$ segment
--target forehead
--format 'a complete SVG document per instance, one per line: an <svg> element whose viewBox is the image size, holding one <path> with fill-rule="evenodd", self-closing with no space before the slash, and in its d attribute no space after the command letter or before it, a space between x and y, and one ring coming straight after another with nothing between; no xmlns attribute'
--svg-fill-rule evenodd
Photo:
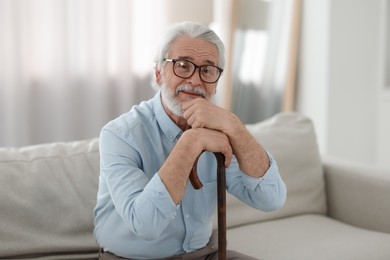
<svg viewBox="0 0 390 260"><path fill-rule="evenodd" d="M173 42L170 49L168 53L170 58L184 58L195 62L200 64L207 63L216 65L218 61L218 53L217 49L215 45L202 39L195 39L187 37L180 37Z"/></svg>

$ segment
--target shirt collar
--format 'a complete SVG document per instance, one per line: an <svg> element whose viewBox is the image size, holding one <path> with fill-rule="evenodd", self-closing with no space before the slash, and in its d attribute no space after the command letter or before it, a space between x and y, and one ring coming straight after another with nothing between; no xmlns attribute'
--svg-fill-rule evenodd
<svg viewBox="0 0 390 260"><path fill-rule="evenodd" d="M161 97L161 91L157 91L159 92L154 96L153 101L153 106L154 112L156 116L157 121L162 131L171 142L173 142L182 134L182 130L176 125L168 115L164 109L162 104Z"/></svg>

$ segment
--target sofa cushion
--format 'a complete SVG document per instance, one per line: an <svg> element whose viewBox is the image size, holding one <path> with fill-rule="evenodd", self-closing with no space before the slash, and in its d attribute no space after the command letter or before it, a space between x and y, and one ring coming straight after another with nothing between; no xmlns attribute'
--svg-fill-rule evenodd
<svg viewBox="0 0 390 260"><path fill-rule="evenodd" d="M93 236L93 217L92 212L95 205L98 185L99 164L98 139L65 143L57 143L37 145L21 148L0 148L0 258L22 257L32 259L51 255L50 259L78 259L96 257L98 248Z"/></svg>
<svg viewBox="0 0 390 260"><path fill-rule="evenodd" d="M288 112L290 113L280 113L267 120L251 125L246 126L251 133L262 146L273 155L278 165L280 173L287 186L287 199L286 203L282 209L272 212L261 212L245 205L234 197L228 194L227 197L227 226L231 227L264 220L291 216L308 213L313 213L326 214L326 198L324 186L325 186L322 166L321 162L314 129L312 122L308 118L296 113Z"/></svg>
<svg viewBox="0 0 390 260"><path fill-rule="evenodd" d="M257 223L240 227L229 229L227 233L228 243L228 249L236 250L242 253L256 257L260 259L275 260L304 260L308 259L323 260L335 259L336 260L381 260L390 259L390 234L367 230L352 226L322 215L315 215L308 214L299 216Z"/></svg>

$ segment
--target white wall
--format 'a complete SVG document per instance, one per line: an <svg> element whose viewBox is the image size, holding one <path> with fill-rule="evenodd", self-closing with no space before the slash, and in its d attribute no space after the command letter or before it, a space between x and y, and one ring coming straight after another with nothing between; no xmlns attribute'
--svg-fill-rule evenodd
<svg viewBox="0 0 390 260"><path fill-rule="evenodd" d="M364 162L390 168L390 98L384 98L383 74L383 47L383 6L384 0L318 0L304 2L302 26L302 34L298 84L298 110L312 118L315 125L318 137L318 141L322 153L347 159Z"/></svg>
<svg viewBox="0 0 390 260"><path fill-rule="evenodd" d="M328 134L327 129L328 90L329 82L328 77L329 63L328 59L329 45L329 13L329 5L327 0L319 0L317 1L304 1L303 3L300 48L299 60L297 94L297 110L308 116L313 120L318 138L318 141L322 154L328 149L327 142L327 138Z"/></svg>
<svg viewBox="0 0 390 260"><path fill-rule="evenodd" d="M380 25L381 34L379 50L379 56L378 87L376 99L377 117L378 119L376 131L376 154L377 164L382 166L389 167L390 163L390 1L381 0L381 9L382 13L380 15L381 27ZM386 63L386 56L387 58L387 67L385 67Z"/></svg>

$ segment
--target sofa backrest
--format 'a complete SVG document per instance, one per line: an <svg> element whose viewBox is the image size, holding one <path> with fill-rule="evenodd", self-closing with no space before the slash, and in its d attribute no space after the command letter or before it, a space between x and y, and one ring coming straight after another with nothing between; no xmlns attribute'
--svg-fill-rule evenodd
<svg viewBox="0 0 390 260"><path fill-rule="evenodd" d="M74 142L45 144L20 148L0 148L0 258L5 259L16 257L22 257L26 259L74 259L97 258L98 247L93 236L93 208L95 206L98 184L99 164L98 139Z"/></svg>
<svg viewBox="0 0 390 260"><path fill-rule="evenodd" d="M247 128L259 143L272 154L277 162L281 176L287 187L287 199L286 203L282 209L272 212L261 212L245 205L234 197L227 193L227 227L232 227L260 221L297 215L311 213L325 214L327 209L326 204L325 184L323 170L313 124L308 118L296 113L280 113L267 120L251 125L247 125ZM216 216L214 219L214 228L216 228Z"/></svg>
<svg viewBox="0 0 390 260"><path fill-rule="evenodd" d="M98 138L74 142L45 144L20 148L0 148L0 258L22 257L30 259L71 259L96 258L98 247L93 236L93 209L95 205L98 186L99 166ZM278 211L266 213L253 209L228 195L227 214L227 226L232 227L265 220L309 213L325 214L326 208L323 173L313 125L309 119L294 113L281 113L265 121L247 126L249 130L254 136L276 159L282 176L287 186L288 196L285 206Z"/></svg>

